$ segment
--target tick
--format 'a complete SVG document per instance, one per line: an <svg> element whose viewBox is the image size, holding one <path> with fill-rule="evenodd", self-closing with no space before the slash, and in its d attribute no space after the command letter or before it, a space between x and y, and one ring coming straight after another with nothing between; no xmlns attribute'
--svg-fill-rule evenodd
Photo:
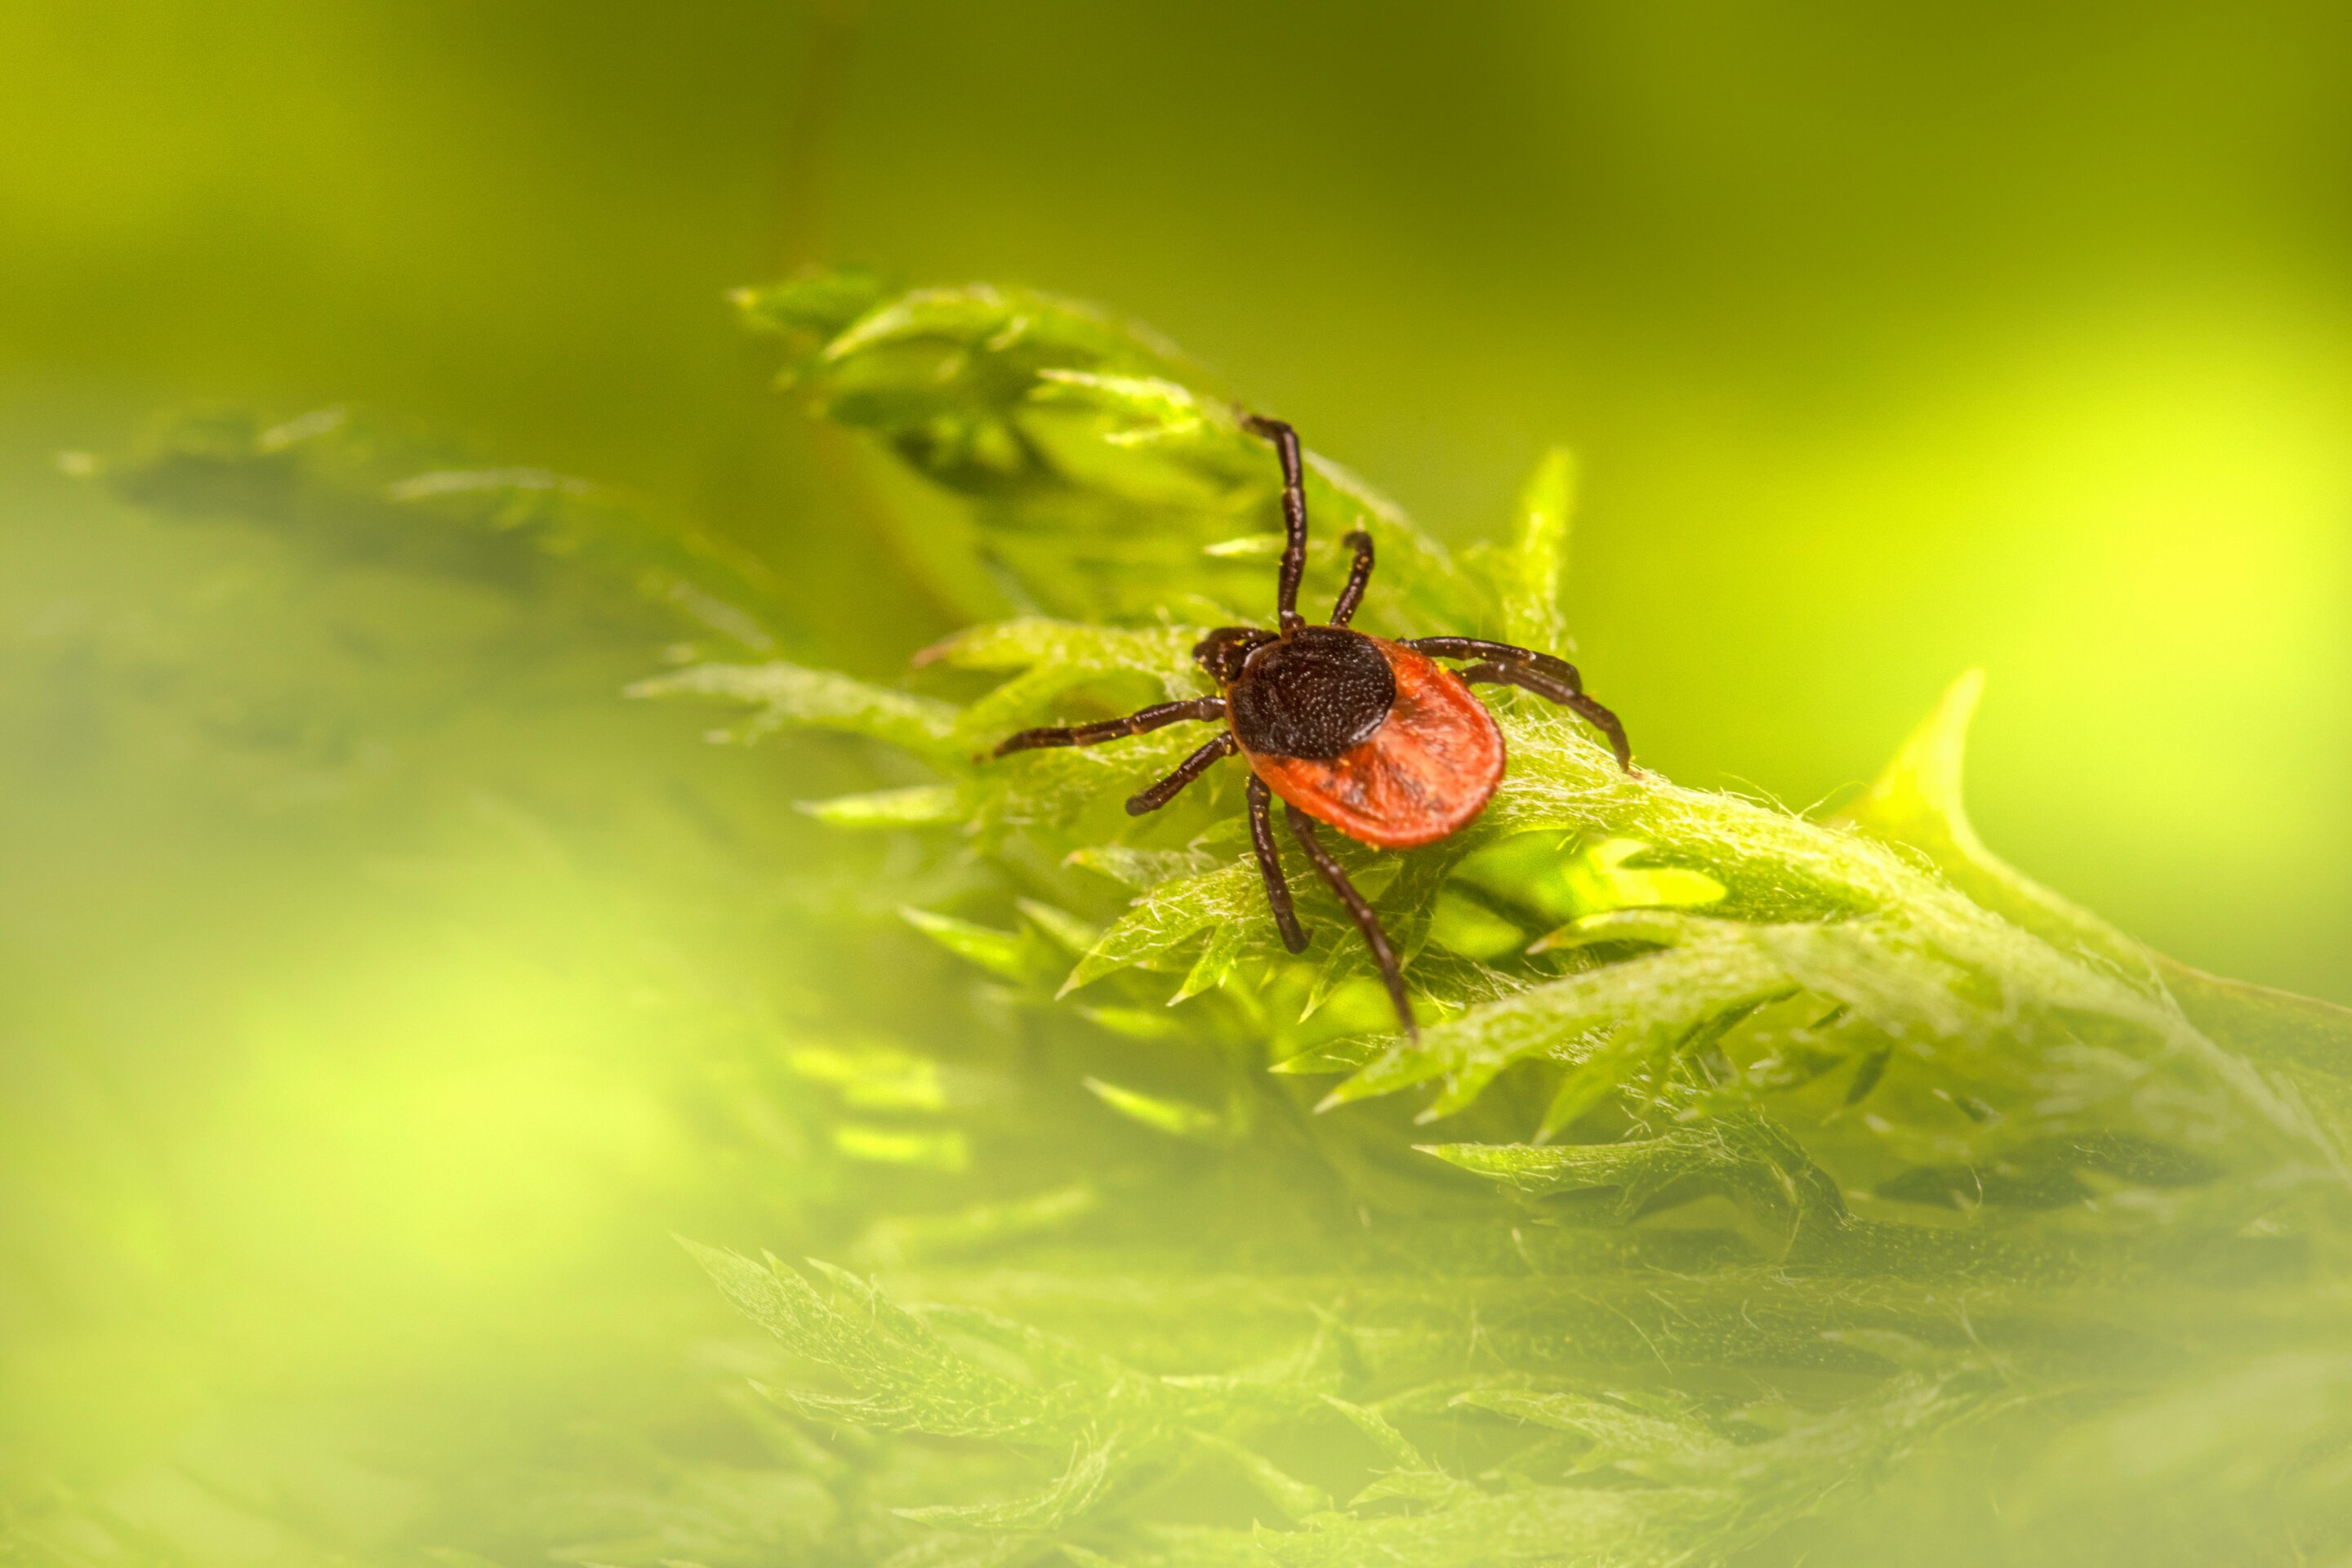
<svg viewBox="0 0 2352 1568"><path fill-rule="evenodd" d="M1630 747L1619 719L1584 691L1576 668L1547 653L1478 638L1442 636L1389 642L1349 628L1374 570L1373 541L1361 531L1346 535L1353 563L1328 625L1308 624L1295 608L1305 564L1307 525L1300 443L1289 424L1244 415L1242 427L1272 442L1279 457L1286 540L1279 563L1276 629L1229 626L1211 631L1192 651L1220 695L1157 704L1118 720L1022 731L998 744L994 756L1034 748L1092 745L1185 721L1223 721L1226 727L1168 774L1125 803L1132 816L1161 808L1217 762L1238 753L1247 761L1251 837L1273 915L1288 952L1307 949L1270 819L1270 796L1281 797L1287 824L1308 861L1347 910L1370 948L1406 1034L1419 1036L1399 956L1372 910L1315 833L1317 821L1376 849L1403 850L1433 843L1461 830L1477 816L1498 786L1506 766L1505 742L1490 713L1468 688L1478 683L1513 684L1575 711L1605 735L1621 768L1632 773ZM1473 661L1456 671L1436 660Z"/></svg>

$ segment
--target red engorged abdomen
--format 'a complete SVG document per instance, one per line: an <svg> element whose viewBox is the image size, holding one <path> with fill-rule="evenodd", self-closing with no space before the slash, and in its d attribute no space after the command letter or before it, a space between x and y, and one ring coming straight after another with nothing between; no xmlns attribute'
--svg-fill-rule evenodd
<svg viewBox="0 0 2352 1568"><path fill-rule="evenodd" d="M1244 751L1253 770L1281 799L1359 841L1379 848L1405 849L1441 840L1474 820L1500 784L1506 761L1503 739L1490 713L1459 678L1412 648L1370 637L1395 674L1396 700L1387 721L1370 738L1332 762L1272 757Z"/></svg>

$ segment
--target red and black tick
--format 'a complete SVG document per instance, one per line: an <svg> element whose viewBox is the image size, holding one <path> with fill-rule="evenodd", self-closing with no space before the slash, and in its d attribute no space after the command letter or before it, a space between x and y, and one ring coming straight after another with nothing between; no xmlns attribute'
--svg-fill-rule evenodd
<svg viewBox="0 0 2352 1568"><path fill-rule="evenodd" d="M1246 790L1253 842L1276 922L1290 952L1306 949L1271 826L1269 795L1282 797L1287 821L1307 858L1350 914L1368 943L1407 1034L1418 1035L1398 955L1371 909L1314 833L1318 820L1375 849L1408 849L1445 838L1474 820L1496 791L1505 769L1505 744L1492 716L1467 688L1477 683L1514 684L1576 711L1605 735L1622 769L1632 772L1630 747L1616 715L1584 693L1577 668L1552 655L1478 638L1440 636L1391 642L1348 628L1374 569L1373 541L1360 530L1346 535L1353 563L1328 625L1308 625L1295 608L1304 568L1307 529L1300 445L1290 425L1244 415L1242 427L1272 442L1280 457L1286 539L1278 571L1278 628L1225 627L1210 632L1192 651L1222 695L1159 704L1117 720L1021 731L996 746L994 755L1041 747L1092 745L1188 721L1225 721L1226 729L1126 804L1130 816L1160 809L1215 763L1239 752L1253 770ZM1456 672L1436 659L1475 661Z"/></svg>

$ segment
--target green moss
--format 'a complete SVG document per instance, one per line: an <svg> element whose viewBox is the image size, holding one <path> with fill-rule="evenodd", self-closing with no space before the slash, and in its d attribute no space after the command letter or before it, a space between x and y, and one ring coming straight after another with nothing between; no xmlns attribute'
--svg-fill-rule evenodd
<svg viewBox="0 0 2352 1568"><path fill-rule="evenodd" d="M1320 889L1301 889L1313 945L1288 955L1267 918L1229 776L1142 820L1118 805L1198 742L1179 728L1102 748L983 758L1005 731L1200 691L1187 651L1202 627L1265 616L1278 519L1273 463L1219 393L1166 343L1088 308L1003 288L898 291L845 275L747 292L746 318L787 344L787 392L956 500L911 528L918 561L1003 613L919 654L898 682L853 680L796 644L760 568L569 481L424 466L353 430L201 432L116 475L149 508L236 514L331 555L396 540L410 570L579 602L677 665L627 687L646 726L588 794L668 801L672 703L717 705L719 740L784 749L795 772L755 775L762 752L717 754L768 791L733 801L684 920L646 922L679 957L662 1037L695 1071L703 1120L675 1208L709 1279L769 1342L724 1352L732 1413L641 1420L623 1460L502 1451L477 1503L395 1531L383 1560L773 1561L914 1564L2323 1561L2351 1550L2352 1353L2343 1133L2352 1098L2352 1015L2186 972L1999 862L1961 810L1958 760L1979 683L1966 677L1850 814L1824 821L1618 769L1589 731L1520 693L1496 698L1512 767L1486 814L1455 839L1401 857L1341 848L1409 956L1425 1035L1399 1039L1359 941ZM1346 531L1370 528L1382 562L1360 626L1557 639L1573 465L1546 457L1501 544L1452 556L1359 479L1316 459L1308 595L1336 592ZM136 1541L128 1504L25 1504L24 1542ZM782 847L747 836L803 798L808 835ZM752 978L790 956L789 995Z"/></svg>

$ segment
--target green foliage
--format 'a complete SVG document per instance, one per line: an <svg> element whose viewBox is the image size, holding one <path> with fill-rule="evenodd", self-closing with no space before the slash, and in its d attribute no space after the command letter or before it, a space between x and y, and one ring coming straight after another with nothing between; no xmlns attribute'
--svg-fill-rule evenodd
<svg viewBox="0 0 2352 1568"><path fill-rule="evenodd" d="M1049 1530L1092 1561L1721 1561L1823 1512L1935 1435L1947 1469L1993 1465L1999 1444L1967 1433L2055 1392L2102 1411L2164 1396L2147 1346L2216 1322L2219 1259L2268 1282L2263 1331L2210 1344L2202 1355L2250 1370L2325 1341L2344 1178L2336 1150L2342 1068L2240 1028L2217 1036L2183 1008L2159 959L1993 860L1959 811L1957 757L1977 682L1968 679L1843 825L1619 774L1575 724L1507 698L1512 775L1478 826L1401 862L1350 853L1411 951L1418 1000L1437 1021L1417 1046L1384 1037L1360 957L1327 905L1303 961L1275 944L1227 788L1137 825L1100 809L1171 765L1194 742L1176 731L1091 751L971 761L1011 728L1199 691L1183 653L1203 626L1261 616L1275 526L1270 463L1165 346L1066 303L985 288L884 298L818 279L749 296L747 311L796 338L791 385L971 503L969 546L1025 618L977 627L923 655L928 665L1006 677L908 747L942 771L918 821L962 826L939 852L988 858L973 905L1082 910L1010 929L913 910L908 917L1030 1008L1090 996L1108 1075L1082 1079L1111 1112L1239 1172L1313 1150L1319 1175L1288 1175L1287 1203L1329 1215L1255 1281L1227 1274L1203 1296L1181 1263L1156 1286L1208 1323L1278 1294L1316 1326L1274 1371L1027 1377L1077 1399L1050 1411L994 1392L989 1436L1068 1456L1042 1492L909 1515L973 1531ZM1391 508L1319 462L1309 593L1330 591L1344 527L1370 521L1385 563L1366 617L1376 629L1490 631L1554 643L1572 468L1554 453L1530 480L1513 543L1455 568ZM747 1308L789 1346L886 1405L857 1425L971 1436L960 1373L916 1342L913 1318L861 1282L854 1299L901 1337L845 1360L797 1274L765 1272L801 1309ZM1061 1254L1030 1305L1065 1310L1122 1281L1078 1319L1095 1343L1159 1345L1160 1314L1108 1306L1138 1289L1116 1245ZM1190 1097L1124 1087L1129 1018L1160 999L1195 1055ZM1486 1200L1409 1163L1403 1131L1380 1102L1414 1095L1411 1121L1473 1121L1486 1141L1408 1146L1492 1184ZM761 725L838 723L904 747L879 693L799 711L771 702ZM1220 1215L1188 1267L1249 1247L1259 1215ZM2271 1542L2316 1542L2325 1511L2305 1507L2256 1532ZM1251 1398L1166 1415L1171 1391L1232 1385ZM687 670L648 689L741 690L756 678ZM2279 1479L2247 1470L2202 1481L2235 1507ZM933 1298L994 1294L985 1277L927 1276ZM1452 952L1433 932L1519 932ZM1314 1481L1281 1470L1269 1451L1313 1455ZM1292 1086L1342 1072L1310 1113ZM2342 1451L2340 1419L2297 1452ZM740 1303L749 1265L712 1264ZM1364 1447L1318 1428L1339 1409Z"/></svg>
<svg viewBox="0 0 2352 1568"><path fill-rule="evenodd" d="M1184 726L1099 748L985 756L1003 732L1202 691L1186 652L1206 626L1266 618L1278 522L1273 461L1198 372L1154 337L1068 301L989 287L896 293L871 277L834 274L745 293L746 321L786 344L786 389L954 498L922 542L1006 612L916 654L899 681L833 674L776 619L759 570L560 481L462 481L392 460L346 429L181 440L117 479L149 505L229 510L347 555L384 533L415 570L580 596L647 650L683 627L693 645L627 688L647 740L678 700L721 708L728 742L773 740L819 780L756 797L813 837L761 846L733 830L709 874L678 1044L716 1090L714 1187L760 1189L758 1205L698 1210L694 1234L814 1255L797 1266L689 1241L709 1279L768 1342L727 1346L724 1382L759 1390L688 1436L647 1422L631 1464L536 1459L499 1474L504 1506L400 1537L446 1560L1010 1564L2322 1562L2352 1552L2346 1117L2352 1101L2352 1016L2182 970L1994 859L1961 811L1958 759L1979 683L1968 677L1844 818L1824 821L1619 770L1589 731L1523 693L1495 697L1512 761L1501 793L1464 834L1402 857L1339 847L1404 949L1425 1032L1402 1041L1345 915L1302 881L1306 954L1275 938L1227 775L1139 820L1118 804L1199 743ZM1361 626L1557 640L1574 468L1558 452L1540 463L1507 544L1452 558L1358 479L1315 458L1307 595L1337 591L1343 531L1369 526L1382 562ZM125 1510L51 1500L26 1507L19 1540L127 1562ZM790 1006L745 980L782 951L802 964ZM775 941L780 899L805 916Z"/></svg>
<svg viewBox="0 0 2352 1568"><path fill-rule="evenodd" d="M540 468L468 465L449 451L337 406L274 425L231 417L192 420L175 428L155 450L110 476L119 494L169 516L233 520L273 529L317 559L362 562L499 585L523 594L562 592L556 574L572 568L631 587L726 647L761 653L775 651L776 595L771 570L741 552L679 521L648 516L640 502L601 486Z"/></svg>

